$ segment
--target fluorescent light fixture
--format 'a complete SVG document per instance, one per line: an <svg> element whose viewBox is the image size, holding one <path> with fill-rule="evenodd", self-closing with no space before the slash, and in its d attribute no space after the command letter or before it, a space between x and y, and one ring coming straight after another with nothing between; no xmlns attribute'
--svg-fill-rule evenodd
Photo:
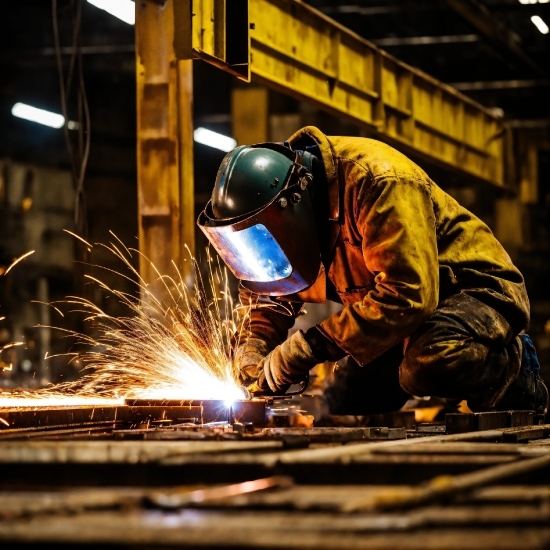
<svg viewBox="0 0 550 550"><path fill-rule="evenodd" d="M542 34L548 34L550 31L549 27L541 17L537 15L531 17L531 20L533 23Z"/></svg>
<svg viewBox="0 0 550 550"><path fill-rule="evenodd" d="M55 113L18 102L12 108L12 115L24 119L48 126L54 128L62 128L65 122L63 115Z"/></svg>
<svg viewBox="0 0 550 550"><path fill-rule="evenodd" d="M237 145L236 140L230 137L212 131L205 128L200 127L194 130L194 140L199 143L227 152L233 150Z"/></svg>
<svg viewBox="0 0 550 550"><path fill-rule="evenodd" d="M133 25L135 24L135 3L131 0L88 0L89 3L105 11L127 23Z"/></svg>
<svg viewBox="0 0 550 550"><path fill-rule="evenodd" d="M541 3L539 4L545 4L550 2L550 0L519 0L520 3L524 5Z"/></svg>

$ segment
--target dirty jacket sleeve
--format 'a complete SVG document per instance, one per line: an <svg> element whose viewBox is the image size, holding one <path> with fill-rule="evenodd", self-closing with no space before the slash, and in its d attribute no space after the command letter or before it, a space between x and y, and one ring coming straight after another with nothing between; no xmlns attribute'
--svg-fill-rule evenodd
<svg viewBox="0 0 550 550"><path fill-rule="evenodd" d="M258 338L266 342L269 350L273 349L287 338L288 331L294 324L296 318L304 304L276 300L268 296L259 295L252 292L239 284L239 296L242 312L242 321L235 336L240 341L249 338Z"/></svg>
<svg viewBox="0 0 550 550"><path fill-rule="evenodd" d="M428 181L415 178L414 174L400 173L388 173L372 176L365 168L354 208L354 231L358 236L357 241L349 246L360 246L365 264L373 277L373 282L360 301L348 305L341 311L328 318L320 324L320 329L341 348L360 364L366 364L406 338L435 310L438 302L439 274L434 210Z"/></svg>

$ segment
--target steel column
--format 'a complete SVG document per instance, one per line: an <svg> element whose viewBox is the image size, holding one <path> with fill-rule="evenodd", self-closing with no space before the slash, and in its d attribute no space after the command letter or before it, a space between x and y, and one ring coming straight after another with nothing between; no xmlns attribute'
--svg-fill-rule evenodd
<svg viewBox="0 0 550 550"><path fill-rule="evenodd" d="M237 141L239 145L266 142L269 138L269 119L268 90L262 87L254 86L249 87L236 87L232 89L231 106L232 130L233 136Z"/></svg>
<svg viewBox="0 0 550 550"><path fill-rule="evenodd" d="M185 244L193 251L194 239L193 141L192 98L192 65L190 61L177 60L173 49L174 33L174 0L161 4L150 1L136 2L137 113L138 140L138 206L140 251L153 262L160 273L167 274L173 272L172 259L186 277L189 273ZM158 275L149 263L142 258L140 264L141 275L152 287L156 293L162 295L161 285L157 281Z"/></svg>

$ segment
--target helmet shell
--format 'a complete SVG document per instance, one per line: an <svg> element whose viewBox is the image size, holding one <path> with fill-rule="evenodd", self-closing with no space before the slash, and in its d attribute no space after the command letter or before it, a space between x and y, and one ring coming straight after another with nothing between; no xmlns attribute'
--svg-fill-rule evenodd
<svg viewBox="0 0 550 550"><path fill-rule="evenodd" d="M238 217L252 212L270 203L283 188L293 166L292 160L276 150L259 147L250 147L245 145L238 147L226 155L222 162L218 171L212 196L212 211L216 219L227 219Z"/></svg>

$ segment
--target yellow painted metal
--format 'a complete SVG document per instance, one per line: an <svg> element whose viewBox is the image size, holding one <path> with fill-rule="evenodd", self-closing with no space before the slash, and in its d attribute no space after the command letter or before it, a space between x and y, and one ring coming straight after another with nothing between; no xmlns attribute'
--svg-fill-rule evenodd
<svg viewBox="0 0 550 550"><path fill-rule="evenodd" d="M231 102L232 134L239 145L266 142L269 138L268 130L269 126L268 90L263 87L251 86L233 88Z"/></svg>
<svg viewBox="0 0 550 550"><path fill-rule="evenodd" d="M452 88L401 62L309 6L295 0L250 0L251 68L254 80L275 88L363 126L371 136L379 135L402 150L412 152L469 175L501 187L507 185L506 154L510 131L506 125L489 111Z"/></svg>
<svg viewBox="0 0 550 550"><path fill-rule="evenodd" d="M225 7L225 0L173 0L174 6L175 39L174 46L177 56L183 59L191 59L199 52L207 56L215 57L217 52L220 60L225 60L225 35L224 10L221 14L218 10L221 4L223 11ZM216 27L221 31L215 31Z"/></svg>
<svg viewBox="0 0 550 550"><path fill-rule="evenodd" d="M149 2L136 2L137 100L137 127L139 246L142 253L153 262L160 272L166 274L173 271L172 259L185 276L190 275L185 244L193 251L195 226L193 184L192 61L177 61L173 46L174 21L173 0L168 0L165 5ZM141 276L161 295L163 291L158 279L158 275L148 262L142 259L140 263Z"/></svg>
<svg viewBox="0 0 550 550"><path fill-rule="evenodd" d="M519 200L524 204L537 204L539 201L539 149L543 137L538 129L516 129L517 155L517 173L519 181Z"/></svg>
<svg viewBox="0 0 550 550"><path fill-rule="evenodd" d="M494 220L492 227L497 238L503 245L514 261L517 251L526 243L526 225L525 221L526 207L517 196L513 197L502 197L495 199Z"/></svg>
<svg viewBox="0 0 550 550"><path fill-rule="evenodd" d="M175 8L175 38L174 47L176 54L179 59L201 58L233 74L242 80L250 81L249 58L250 45L248 17L248 0L173 0Z"/></svg>
<svg viewBox="0 0 550 550"><path fill-rule="evenodd" d="M511 136L510 128L490 111L448 86L398 60L311 7L297 0L174 0L176 8L175 51L179 59L202 58L244 79L248 79L248 50L250 46L250 68L255 81L314 104L320 108L346 118L363 128L364 133L384 139L406 152L414 153L453 169L501 187L507 186L511 177L509 152Z"/></svg>

